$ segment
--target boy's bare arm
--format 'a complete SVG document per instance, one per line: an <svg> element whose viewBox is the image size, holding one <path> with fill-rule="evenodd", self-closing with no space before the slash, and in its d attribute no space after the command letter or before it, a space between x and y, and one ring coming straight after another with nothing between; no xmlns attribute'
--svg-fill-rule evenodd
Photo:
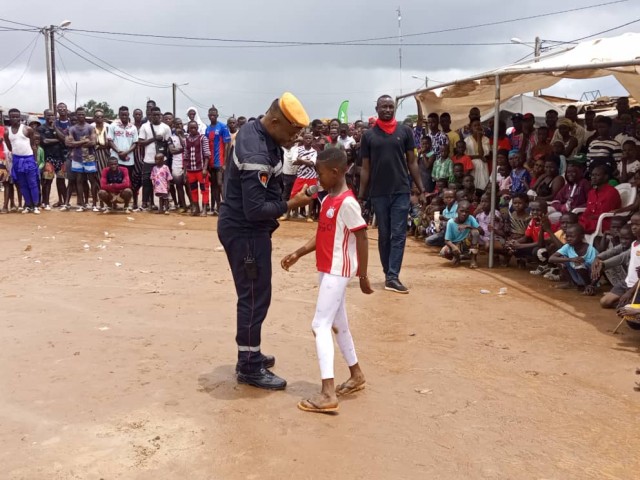
<svg viewBox="0 0 640 480"><path fill-rule="evenodd" d="M290 267L296 263L301 257L316 250L316 238L314 235L305 245L294 252L290 254L285 256L281 261L281 266L283 269L288 271Z"/></svg>
<svg viewBox="0 0 640 480"><path fill-rule="evenodd" d="M361 291L366 294L370 294L373 293L368 276L368 238L366 229L362 229L355 232L354 233L356 240L356 251L358 259L359 271L359 279Z"/></svg>

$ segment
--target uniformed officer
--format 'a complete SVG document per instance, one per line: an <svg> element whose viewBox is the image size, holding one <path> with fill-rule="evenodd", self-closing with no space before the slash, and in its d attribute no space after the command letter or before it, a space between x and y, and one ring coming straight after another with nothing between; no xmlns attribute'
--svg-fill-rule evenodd
<svg viewBox="0 0 640 480"><path fill-rule="evenodd" d="M290 147L310 120L299 100L292 94L287 92L273 102L268 111L262 118L248 123L240 129L230 155L232 161L226 166L224 198L219 211L218 236L225 250L232 272L238 298L237 307L237 330L238 362L236 368L238 382L266 389L278 390L286 388L286 381L268 370L275 365L275 358L261 353L261 328L271 302L272 250L271 235L279 225L276 219L290 210L294 210L311 202L312 198L306 195L306 188L287 202L281 200L282 186L282 147Z"/></svg>

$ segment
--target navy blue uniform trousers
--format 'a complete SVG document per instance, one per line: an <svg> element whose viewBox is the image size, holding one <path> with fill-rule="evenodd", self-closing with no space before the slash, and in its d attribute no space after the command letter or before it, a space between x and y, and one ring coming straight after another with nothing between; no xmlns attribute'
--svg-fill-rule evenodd
<svg viewBox="0 0 640 480"><path fill-rule="evenodd" d="M263 356L260 350L262 324L266 317L271 300L272 288L271 284L272 274L272 264L271 260L272 248L271 236L269 232L260 232L240 233L232 229L218 230L218 236L225 250L232 273L238 298L237 305L237 327L236 342L238 346L238 368L243 373L254 373L263 368ZM257 278L253 280L249 278L245 265L246 257L253 257L257 270Z"/></svg>

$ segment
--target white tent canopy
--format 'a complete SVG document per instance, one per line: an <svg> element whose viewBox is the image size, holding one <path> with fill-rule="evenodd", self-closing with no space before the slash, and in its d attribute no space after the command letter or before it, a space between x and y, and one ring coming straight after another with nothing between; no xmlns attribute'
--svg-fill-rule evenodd
<svg viewBox="0 0 640 480"><path fill-rule="evenodd" d="M550 87L564 78L587 79L613 75L634 98L640 98L640 34L628 33L617 37L582 42L571 48L547 55L535 61L508 66L476 76L452 82L433 88L421 90L398 98L402 98L414 95L425 113L448 111L452 116L452 129L465 123L469 109L474 106L485 112L492 107L499 111L501 98L509 98L525 93ZM491 224L493 224L496 204L497 183L496 179L497 169L493 168L491 175ZM497 161L498 135L498 116L494 116L493 166ZM489 266L493 267L494 255L493 230L489 244Z"/></svg>
<svg viewBox="0 0 640 480"><path fill-rule="evenodd" d="M509 98L525 93L550 87L565 78L578 79L588 79L613 75L629 93L633 97L640 99L640 33L627 33L616 37L599 39L582 42L571 48L541 57L538 62L533 61L507 66L475 76L402 96L415 96L420 103L424 112L447 112L451 113L453 129L466 123L469 108L477 106L483 113L494 106L496 90L495 77L500 76L501 98Z"/></svg>
<svg viewBox="0 0 640 480"><path fill-rule="evenodd" d="M533 113L537 124L544 123L545 115L548 110L556 110L562 117L565 109L540 97L535 97L521 94L504 101L500 104L500 120L507 121L514 113ZM481 120L484 122L494 117L495 108L492 107L490 110L482 115Z"/></svg>

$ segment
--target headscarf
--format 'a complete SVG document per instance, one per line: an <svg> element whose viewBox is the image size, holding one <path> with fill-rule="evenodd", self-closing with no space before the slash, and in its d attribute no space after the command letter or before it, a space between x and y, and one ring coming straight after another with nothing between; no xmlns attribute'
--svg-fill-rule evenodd
<svg viewBox="0 0 640 480"><path fill-rule="evenodd" d="M557 126L559 127L563 126L569 128L572 135L576 134L575 133L576 128L575 127L575 123L571 120L567 118L563 118L559 120L558 121Z"/></svg>
<svg viewBox="0 0 640 480"><path fill-rule="evenodd" d="M198 111L196 107L193 106L187 109L187 117L188 119L188 114L190 111L194 111L195 113L194 121L196 121L198 125L198 133L200 134L204 134L206 130L207 127L203 121L202 121Z"/></svg>

